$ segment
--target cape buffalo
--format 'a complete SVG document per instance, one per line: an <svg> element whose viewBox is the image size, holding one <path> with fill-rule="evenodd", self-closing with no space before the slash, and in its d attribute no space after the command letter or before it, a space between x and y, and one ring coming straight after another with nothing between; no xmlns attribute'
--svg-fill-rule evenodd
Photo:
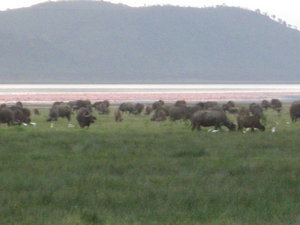
<svg viewBox="0 0 300 225"><path fill-rule="evenodd" d="M179 100L175 102L174 106L180 107L183 106L187 106L187 104L185 100Z"/></svg>
<svg viewBox="0 0 300 225"><path fill-rule="evenodd" d="M272 99L270 103L271 107L271 108L279 113L281 112L282 108L282 102L278 99Z"/></svg>
<svg viewBox="0 0 300 225"><path fill-rule="evenodd" d="M192 124L192 130L196 130L194 129L200 130L202 125L203 126L206 127L210 126L214 126L214 127L216 130L220 128L223 125L227 127L228 129L232 131L236 129L236 125L228 119L224 111L216 110L212 110L210 111L198 111L193 114L190 119L190 120Z"/></svg>
<svg viewBox="0 0 300 225"><path fill-rule="evenodd" d="M164 105L165 104L163 100L161 100L154 102L152 105L152 109L155 110Z"/></svg>
<svg viewBox="0 0 300 225"><path fill-rule="evenodd" d="M70 106L66 104L58 104L60 105L55 105L49 109L49 115L47 121L58 121L56 120L60 117L63 118L67 118L68 121L72 120L71 119L72 110Z"/></svg>
<svg viewBox="0 0 300 225"><path fill-rule="evenodd" d="M203 105L203 109L207 110L211 109L215 109L218 105L218 103L214 101L206 101L208 102L204 102Z"/></svg>
<svg viewBox="0 0 300 225"><path fill-rule="evenodd" d="M17 106L10 106L9 109L13 112L13 116L14 124L19 125L23 124L21 123L25 123L27 124L31 122L31 113L29 109Z"/></svg>
<svg viewBox="0 0 300 225"><path fill-rule="evenodd" d="M242 109L239 113L237 119L238 126L238 130L242 130L244 128L251 128L252 131L254 131L254 128L258 128L259 130L264 131L265 130L265 126L260 123L260 116L253 114L255 115L251 115L250 112L250 110L246 109Z"/></svg>
<svg viewBox="0 0 300 225"><path fill-rule="evenodd" d="M266 110L271 107L271 105L269 101L267 100L262 100L261 105L262 109L265 110Z"/></svg>
<svg viewBox="0 0 300 225"><path fill-rule="evenodd" d="M114 113L114 117L116 122L120 122L123 121L122 115L120 110L118 109L116 109Z"/></svg>
<svg viewBox="0 0 300 225"><path fill-rule="evenodd" d="M9 126L13 125L14 119L13 111L10 109L6 107L4 107L0 109L0 123L5 123Z"/></svg>
<svg viewBox="0 0 300 225"><path fill-rule="evenodd" d="M195 105L201 108L202 109L204 109L204 102L199 102Z"/></svg>
<svg viewBox="0 0 300 225"><path fill-rule="evenodd" d="M123 103L119 106L119 110L122 112L124 112L133 113L135 109L134 105L131 103Z"/></svg>
<svg viewBox="0 0 300 225"><path fill-rule="evenodd" d="M39 109L35 108L34 109L33 111L35 115L40 115L40 113Z"/></svg>
<svg viewBox="0 0 300 225"><path fill-rule="evenodd" d="M228 101L228 102L222 105L223 110L226 111L227 111L231 108L235 107L235 103L232 101Z"/></svg>
<svg viewBox="0 0 300 225"><path fill-rule="evenodd" d="M155 110L155 111L152 117L151 116L151 121L165 121L167 119L167 115L165 110L161 109L159 109Z"/></svg>
<svg viewBox="0 0 300 225"><path fill-rule="evenodd" d="M150 115L152 111L153 111L152 106L146 106L144 114L146 115Z"/></svg>
<svg viewBox="0 0 300 225"><path fill-rule="evenodd" d="M90 100L75 100L77 101L72 101L68 102L68 104L72 109L76 111L83 107L86 108L88 108L91 112L92 110L92 105Z"/></svg>
<svg viewBox="0 0 300 225"><path fill-rule="evenodd" d="M0 109L5 108L8 106L4 103L0 105Z"/></svg>
<svg viewBox="0 0 300 225"><path fill-rule="evenodd" d="M300 101L295 101L295 103L294 101L290 107L290 115L292 122L296 122L299 117L300 119Z"/></svg>
<svg viewBox="0 0 300 225"><path fill-rule="evenodd" d="M143 111L145 106L143 105L145 104L140 103L136 103L134 106L133 114L137 115L142 113L142 111Z"/></svg>
<svg viewBox="0 0 300 225"><path fill-rule="evenodd" d="M168 111L169 117L171 121L174 121L182 119L186 119L186 118L188 111L187 107L185 106L172 106L171 108L170 106Z"/></svg>
<svg viewBox="0 0 300 225"><path fill-rule="evenodd" d="M16 102L15 106L22 108L23 108L23 106L22 102L18 101L19 102Z"/></svg>
<svg viewBox="0 0 300 225"><path fill-rule="evenodd" d="M52 106L52 107L60 105L65 104L65 103L61 101L57 101L53 103Z"/></svg>
<svg viewBox="0 0 300 225"><path fill-rule="evenodd" d="M222 109L225 111L226 111L232 114L238 113L239 109L238 111L238 108L236 108L235 103L232 101L228 101L227 103L222 105Z"/></svg>
<svg viewBox="0 0 300 225"><path fill-rule="evenodd" d="M252 114L253 115L257 117L258 119L262 119L265 120L266 118L266 117L263 112L263 110L261 106L255 103L251 103L249 106L249 109Z"/></svg>
<svg viewBox="0 0 300 225"><path fill-rule="evenodd" d="M95 102L92 106L97 110L99 114L109 114L110 110L109 111L109 106L110 104L108 100L104 100L106 101Z"/></svg>
<svg viewBox="0 0 300 225"><path fill-rule="evenodd" d="M80 127L82 128L87 127L89 127L92 122L93 124L96 119L97 118L92 115L90 110L88 109L90 108L81 107L83 108L80 108L77 112L77 114L76 118L78 122Z"/></svg>
<svg viewBox="0 0 300 225"><path fill-rule="evenodd" d="M192 106L188 106L186 109L186 112L185 119L190 119L191 117L195 112L203 110L203 107L197 104L197 105Z"/></svg>

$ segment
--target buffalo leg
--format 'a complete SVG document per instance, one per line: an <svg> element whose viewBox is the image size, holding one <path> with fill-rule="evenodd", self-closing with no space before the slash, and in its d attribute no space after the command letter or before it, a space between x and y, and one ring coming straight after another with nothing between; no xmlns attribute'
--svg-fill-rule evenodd
<svg viewBox="0 0 300 225"><path fill-rule="evenodd" d="M196 127L196 124L194 122L192 125L192 131L194 131Z"/></svg>

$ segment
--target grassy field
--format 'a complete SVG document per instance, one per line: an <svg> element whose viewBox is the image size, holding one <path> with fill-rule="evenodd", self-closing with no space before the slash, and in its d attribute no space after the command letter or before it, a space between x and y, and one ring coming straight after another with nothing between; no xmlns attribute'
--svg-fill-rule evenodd
<svg viewBox="0 0 300 225"><path fill-rule="evenodd" d="M123 123L115 123L112 116L98 116L97 122L88 129L68 128L68 122L60 119L52 129L45 121L46 110L41 116L34 116L32 120L38 124L34 127L12 127L0 126L0 225L90 225L94 224L121 225L157 225L161 224L196 225L275 225L300 224L300 123L287 124L290 120L286 108L280 118L275 112L267 111L268 123L266 132L251 132L247 133L222 131L217 133L209 133L206 128L199 132L192 132L188 124L181 122L150 122L149 117L126 115ZM271 129L276 126L276 132L272 134ZM77 125L75 119L71 122Z"/></svg>

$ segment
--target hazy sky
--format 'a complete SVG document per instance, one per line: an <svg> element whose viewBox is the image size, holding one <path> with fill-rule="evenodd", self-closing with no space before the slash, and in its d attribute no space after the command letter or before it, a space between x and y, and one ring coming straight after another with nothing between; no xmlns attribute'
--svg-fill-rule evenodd
<svg viewBox="0 0 300 225"><path fill-rule="evenodd" d="M300 1L298 0L241 0L106 0L115 3L121 3L133 6L156 5L162 5L166 4L186 6L192 6L199 7L225 4L231 6L238 6L254 10L259 8L262 12L266 12L270 15L274 14L278 17L286 21L287 23L300 28ZM30 6L41 2L45 2L45 0L0 0L0 10L3 10L16 8Z"/></svg>

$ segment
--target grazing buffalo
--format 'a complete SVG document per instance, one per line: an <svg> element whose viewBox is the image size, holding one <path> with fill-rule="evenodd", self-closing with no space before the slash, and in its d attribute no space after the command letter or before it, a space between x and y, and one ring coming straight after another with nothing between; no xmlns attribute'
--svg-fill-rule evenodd
<svg viewBox="0 0 300 225"><path fill-rule="evenodd" d="M92 105L90 100L75 100L77 101L72 101L68 102L68 104L71 108L72 109L76 111L83 107L86 108L88 108L91 112L92 110Z"/></svg>
<svg viewBox="0 0 300 225"><path fill-rule="evenodd" d="M232 114L234 114L238 113L239 110L238 109L235 105L236 104L232 101L228 101L228 102L222 105L222 107L223 111L228 112Z"/></svg>
<svg viewBox="0 0 300 225"><path fill-rule="evenodd" d="M60 105L65 104L65 103L61 101L57 101L53 103L52 106L53 107Z"/></svg>
<svg viewBox="0 0 300 225"><path fill-rule="evenodd" d="M165 104L163 100L161 100L154 102L152 105L152 109L155 110L159 108Z"/></svg>
<svg viewBox="0 0 300 225"><path fill-rule="evenodd" d="M206 101L208 102L204 102L203 105L203 109L207 110L219 108L218 105L218 103L214 101Z"/></svg>
<svg viewBox="0 0 300 225"><path fill-rule="evenodd" d="M145 104L139 103L135 104L134 107L133 114L137 115L141 114L144 109L145 106L143 105Z"/></svg>
<svg viewBox="0 0 300 225"><path fill-rule="evenodd" d="M170 121L174 121L182 119L186 119L188 111L187 107L185 106L171 106L173 107L169 107L168 113Z"/></svg>
<svg viewBox="0 0 300 225"><path fill-rule="evenodd" d="M68 121L72 120L71 119L72 110L70 106L66 104L59 104L51 107L49 111L49 115L47 121L57 121L59 117L63 118L67 118Z"/></svg>
<svg viewBox="0 0 300 225"><path fill-rule="evenodd" d="M0 109L5 108L8 106L4 103L0 105Z"/></svg>
<svg viewBox="0 0 300 225"><path fill-rule="evenodd" d="M185 106L183 107L187 106L187 104L185 100L179 100L175 102L174 106L179 107Z"/></svg>
<svg viewBox="0 0 300 225"><path fill-rule="evenodd" d="M185 119L190 119L191 117L195 112L203 110L203 107L197 104L197 105L192 106L188 106L186 109Z"/></svg>
<svg viewBox="0 0 300 225"><path fill-rule="evenodd" d="M166 104L159 106L155 111L161 110L165 112L166 116L169 116L169 111L171 107L170 105L164 105Z"/></svg>
<svg viewBox="0 0 300 225"><path fill-rule="evenodd" d="M40 115L40 113L39 109L35 108L34 109L33 111L35 115Z"/></svg>
<svg viewBox="0 0 300 225"><path fill-rule="evenodd" d="M251 103L249 106L249 109L252 114L253 115L260 119L261 119L265 120L266 118L266 117L263 112L263 110L261 106L255 103Z"/></svg>
<svg viewBox="0 0 300 225"><path fill-rule="evenodd" d="M19 102L16 102L15 106L20 107L18 108L23 108L23 106L22 102L18 101Z"/></svg>
<svg viewBox="0 0 300 225"><path fill-rule="evenodd" d="M14 124L17 125L22 125L20 124L25 123L27 124L31 122L31 113L29 109L17 106L10 106L9 109L13 112L13 116Z"/></svg>
<svg viewBox="0 0 300 225"><path fill-rule="evenodd" d="M239 111L240 110L236 107L232 107L228 109L228 113L233 114L237 114Z"/></svg>
<svg viewBox="0 0 300 225"><path fill-rule="evenodd" d="M133 113L135 109L135 106L131 103L123 103L119 106L119 110L122 112L124 112Z"/></svg>
<svg viewBox="0 0 300 225"><path fill-rule="evenodd" d="M155 110L155 111L152 117L151 116L151 121L165 121L167 119L167 115L165 110L161 109L159 109Z"/></svg>
<svg viewBox="0 0 300 225"><path fill-rule="evenodd" d="M82 128L87 127L89 127L91 123L94 123L96 119L96 117L94 117L91 113L90 109L88 108L83 107L79 109L78 109L76 118L78 122L80 127Z"/></svg>
<svg viewBox="0 0 300 225"><path fill-rule="evenodd" d="M109 107L110 106L110 102L107 100L105 100L102 102L105 106L106 104L106 107Z"/></svg>
<svg viewBox="0 0 300 225"><path fill-rule="evenodd" d="M7 107L2 107L4 108L0 108L0 123L5 123L9 126L13 125L14 123L14 114L12 110Z"/></svg>
<svg viewBox="0 0 300 225"><path fill-rule="evenodd" d="M279 113L281 112L282 108L282 102L278 99L272 99L270 103L271 107L271 108Z"/></svg>
<svg viewBox="0 0 300 225"><path fill-rule="evenodd" d="M146 106L144 114L146 115L150 115L153 110L152 106Z"/></svg>
<svg viewBox="0 0 300 225"><path fill-rule="evenodd" d="M67 104L73 111L75 107L76 108L75 104L76 106L76 101L69 101Z"/></svg>
<svg viewBox="0 0 300 225"><path fill-rule="evenodd" d="M199 102L195 105L201 108L202 109L204 109L204 102Z"/></svg>
<svg viewBox="0 0 300 225"><path fill-rule="evenodd" d="M110 110L109 111L109 106L110 104L108 100L104 100L106 101L95 102L92 106L97 110L99 114L109 114Z"/></svg>
<svg viewBox="0 0 300 225"><path fill-rule="evenodd" d="M295 103L294 101L290 107L290 115L292 122L296 122L298 119L299 117L300 119L300 101L295 101Z"/></svg>
<svg viewBox="0 0 300 225"><path fill-rule="evenodd" d="M228 101L228 102L222 105L223 110L226 111L227 111L231 108L235 107L235 103L232 101Z"/></svg>
<svg viewBox="0 0 300 225"><path fill-rule="evenodd" d="M262 100L261 105L261 106L263 110L268 110L266 109L271 108L271 105L269 101L267 100Z"/></svg>
<svg viewBox="0 0 300 225"><path fill-rule="evenodd" d="M261 124L260 119L261 118L259 114L252 114L252 116L249 109L242 108L244 109L241 109L237 117L238 129L238 130L242 130L244 128L251 128L252 132L256 128L262 131L266 130L265 129L265 126Z"/></svg>
<svg viewBox="0 0 300 225"><path fill-rule="evenodd" d="M120 122L123 121L122 115L120 110L118 109L116 109L114 113L114 117L116 122Z"/></svg>
<svg viewBox="0 0 300 225"><path fill-rule="evenodd" d="M193 114L190 119L190 120L192 124L192 130L196 130L194 129L200 130L202 125L203 126L206 127L210 126L214 126L214 127L216 130L220 128L223 125L227 127L228 129L232 131L236 129L236 125L228 119L224 111L216 110L211 110L209 111L198 111Z"/></svg>

